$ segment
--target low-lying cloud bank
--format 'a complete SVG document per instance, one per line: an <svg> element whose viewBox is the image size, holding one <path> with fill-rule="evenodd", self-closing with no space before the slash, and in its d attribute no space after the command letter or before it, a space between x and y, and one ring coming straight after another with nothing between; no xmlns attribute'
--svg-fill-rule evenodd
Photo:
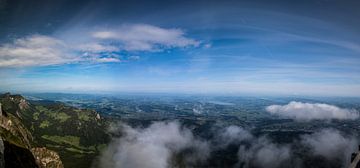
<svg viewBox="0 0 360 168"><path fill-rule="evenodd" d="M359 118L359 112L353 109L345 109L332 105L320 103L305 103L293 101L286 105L273 105L266 107L266 111L272 114L278 115L284 117L291 118L299 121L322 120L341 119L339 120L350 119L355 119Z"/></svg>
<svg viewBox="0 0 360 168"><path fill-rule="evenodd" d="M209 153L209 147L206 141L203 141L196 139L190 130L182 127L178 122L157 122L144 129L138 129L125 125L123 125L121 130L124 136L119 139L115 140L104 154L101 160L101 166L105 168L166 168L171 167L173 158L177 154L186 150L190 150L192 151L184 158L187 165L199 161L201 161L207 158Z"/></svg>
<svg viewBox="0 0 360 168"><path fill-rule="evenodd" d="M252 134L248 131L242 128L237 126L232 125L230 126L229 126L220 131L219 136L219 137L221 141L224 145L228 145L234 143L236 143L240 141L249 140L254 138Z"/></svg>
<svg viewBox="0 0 360 168"><path fill-rule="evenodd" d="M334 163L342 167L346 167L350 162L350 156L357 148L357 140L353 137L343 135L340 131L332 129L325 129L309 134L303 135L299 138L288 144L282 144L276 143L270 138L266 136L257 137L249 131L237 126L231 126L219 129L214 132L214 138L206 140L196 137L191 130L184 127L178 122L156 122L146 128L133 128L126 125L121 126L122 137L113 142L101 157L100 167L105 168L167 168L183 166L187 167L208 166L207 162L212 159L217 159L211 154L218 151L236 147L238 148L235 167L251 167L266 168L297 167L299 168L307 166L299 155L299 151L306 152L302 154L308 157L319 157L326 160L330 165Z"/></svg>
<svg viewBox="0 0 360 168"><path fill-rule="evenodd" d="M329 163L333 162L342 167L345 167L350 164L350 159L351 153L357 150L358 140L352 136L346 136L339 131L334 129L323 129L313 133L300 136L300 139L296 140L289 144L279 144L272 141L269 137L265 136L256 137L246 130L237 126L230 126L223 129L220 135L222 143L227 145L234 144L239 144L238 157L238 163L235 167L253 167L268 168L289 167L289 165L300 168L302 167L306 167L303 163L302 159L296 154L299 150L310 149L304 154L313 157L318 157L325 158Z"/></svg>
<svg viewBox="0 0 360 168"><path fill-rule="evenodd" d="M306 146L310 147L315 155L325 156L324 157L330 160L339 158L339 157L343 159L343 161L350 160L350 155L349 151L356 151L356 147L358 143L356 139L353 137L346 137L339 132L338 130L330 129L325 129L310 135L306 135L302 136L302 138L301 143L305 146Z"/></svg>
<svg viewBox="0 0 360 168"><path fill-rule="evenodd" d="M278 167L290 159L291 159L291 150L289 145L281 145L273 143L273 142L266 137L260 137L260 138L252 140L250 147L246 147L246 145L241 145L238 152L238 158L239 164L244 166L247 167L254 167L252 166L263 167L274 168Z"/></svg>

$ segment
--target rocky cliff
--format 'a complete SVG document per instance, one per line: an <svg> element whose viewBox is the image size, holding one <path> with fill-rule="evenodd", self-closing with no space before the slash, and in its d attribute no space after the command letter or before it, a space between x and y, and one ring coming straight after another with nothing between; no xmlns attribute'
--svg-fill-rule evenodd
<svg viewBox="0 0 360 168"><path fill-rule="evenodd" d="M30 132L23 123L23 119L20 112L27 108L27 102L22 97L18 96L11 97L9 93L1 96L0 107L0 167L3 168L46 168L62 168L63 166L59 156L57 153L46 148L40 148L34 147L33 138ZM48 163L57 163L55 164L46 164Z"/></svg>
<svg viewBox="0 0 360 168"><path fill-rule="evenodd" d="M106 132L106 121L96 112L92 110L82 109L78 109L58 102L44 101L27 101L22 95L12 95L8 93L0 95L0 136L2 139L4 151L0 156L0 167L3 164L6 168L11 167L15 167L19 168L24 167L29 168L33 167L46 168L76 167L79 168L91 167L92 160L99 154L109 140L109 136ZM0 153L1 151L1 142L0 144Z"/></svg>

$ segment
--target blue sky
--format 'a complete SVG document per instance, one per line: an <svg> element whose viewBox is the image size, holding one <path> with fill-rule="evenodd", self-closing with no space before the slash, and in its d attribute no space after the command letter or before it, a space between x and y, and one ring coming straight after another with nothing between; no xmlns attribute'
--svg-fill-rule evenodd
<svg viewBox="0 0 360 168"><path fill-rule="evenodd" d="M360 96L360 41L359 2L347 0L343 1L336 0L272 1L200 1L131 1L58 1L54 2L36 1L12 1L0 0L0 49L0 90L18 92L159 92L176 93L205 93L245 95L247 94L282 95L343 96Z"/></svg>

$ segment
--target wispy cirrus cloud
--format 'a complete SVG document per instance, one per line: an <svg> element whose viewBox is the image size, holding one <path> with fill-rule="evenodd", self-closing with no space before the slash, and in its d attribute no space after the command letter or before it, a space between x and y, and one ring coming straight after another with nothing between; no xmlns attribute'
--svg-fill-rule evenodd
<svg viewBox="0 0 360 168"><path fill-rule="evenodd" d="M102 52L112 52L119 51L119 49L117 47L113 46L105 45L98 43L89 43L85 44L82 44L76 47L76 49L77 49L84 52L93 52L97 53Z"/></svg>
<svg viewBox="0 0 360 168"><path fill-rule="evenodd" d="M16 67L39 66L55 65L68 63L91 62L95 63L114 62L120 62L119 56L115 54L109 54L112 52L117 50L117 48L109 46L104 46L97 44L84 45L80 45L80 47L75 48L69 45L64 41L53 37L41 35L33 35L22 38L16 39L11 43L3 44L0 48L0 67Z"/></svg>
<svg viewBox="0 0 360 168"><path fill-rule="evenodd" d="M189 38L185 37L185 32L180 29L167 29L154 26L150 25L140 24L136 24L134 25L125 25L115 29L111 29L102 31L97 31L92 34L92 36L98 39L105 40L114 40L118 42L122 45L122 50L133 51L147 51L160 50L166 48L180 47L197 46L201 43L196 40Z"/></svg>
<svg viewBox="0 0 360 168"><path fill-rule="evenodd" d="M33 35L24 38L20 38L15 40L11 43L4 44L0 46L0 67L12 67L27 66L46 65L59 64L69 62L73 62L79 59L73 56L69 51L68 47L63 41L47 36L37 35Z"/></svg>
<svg viewBox="0 0 360 168"><path fill-rule="evenodd" d="M197 46L200 42L190 38L185 37L185 33L180 29L167 29L145 24L137 24L135 25L131 25L121 26L117 29L109 29L102 31L90 32L83 34L86 40L73 42L71 39L64 39L54 36L36 35L32 35L16 39L11 42L0 44L0 67L13 67L36 66L54 65L68 63L91 62L97 63L112 62L121 62L118 52L123 52L130 53L139 51L144 52L162 51L163 49L176 48L182 48L192 46ZM138 60L140 56L133 56L130 60Z"/></svg>

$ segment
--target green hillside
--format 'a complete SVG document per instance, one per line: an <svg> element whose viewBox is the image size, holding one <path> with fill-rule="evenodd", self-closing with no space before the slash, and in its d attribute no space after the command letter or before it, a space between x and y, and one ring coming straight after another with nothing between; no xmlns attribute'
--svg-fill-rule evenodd
<svg viewBox="0 0 360 168"><path fill-rule="evenodd" d="M10 117L17 118L22 123L25 128L22 134L31 135L31 137L17 139L16 136L12 138L14 142L25 141L34 146L44 146L58 153L65 167L74 167L83 168L91 167L91 163L99 153L106 145L110 139L109 135L106 133L107 123L99 114L92 110L82 109L71 107L59 102L39 101L28 101L20 95L11 95L8 93L6 94L0 95L0 102L2 105L2 110L6 112ZM7 134L4 130L2 134Z"/></svg>

